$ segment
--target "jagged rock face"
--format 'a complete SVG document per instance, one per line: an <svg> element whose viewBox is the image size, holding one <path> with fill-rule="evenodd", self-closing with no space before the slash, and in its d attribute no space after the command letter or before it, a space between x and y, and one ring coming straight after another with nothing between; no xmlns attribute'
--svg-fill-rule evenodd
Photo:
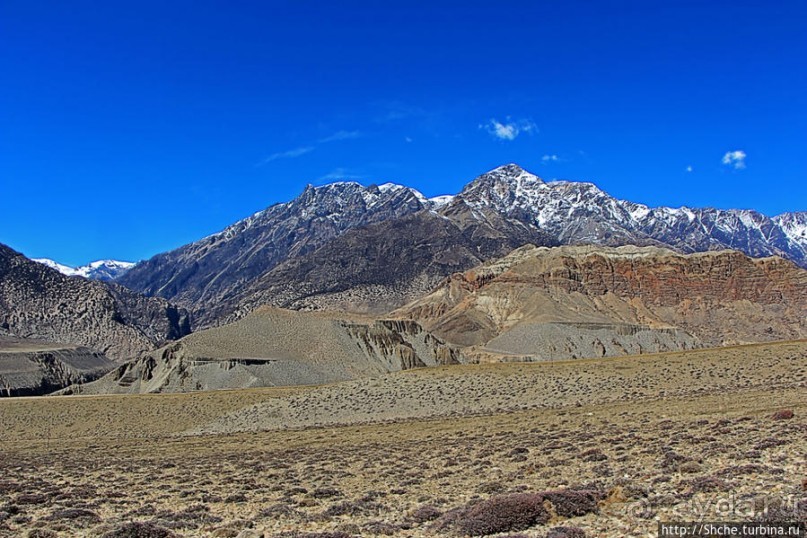
<svg viewBox="0 0 807 538"><path fill-rule="evenodd" d="M296 199L287 203L275 205L229 227L221 232L176 250L159 255L134 267L119 280L121 284L151 296L158 296L170 299L177 304L202 310L268 271L284 260L309 253L330 240L355 227L398 218L423 209L430 203L416 191L398 186L364 187L356 183L338 183L315 188L310 186Z"/></svg>
<svg viewBox="0 0 807 538"><path fill-rule="evenodd" d="M502 259L452 276L431 294L391 314L421 321L427 329L451 343L516 354L545 349L544 358L565 347L568 356L580 356L574 348L594 350L588 343L573 344L573 335L592 329L580 324L597 324L597 331L610 326L614 339L609 343L598 337L605 349L632 346L619 332L619 326L636 326L656 331L652 346L648 340L640 351L660 351L679 342L684 350L699 343L713 345L807 337L807 271L781 258L753 259L733 250L685 255L654 247L563 247L551 249L525 246ZM550 334L558 335L562 345L546 347ZM669 328L682 329L680 337L670 339Z"/></svg>
<svg viewBox="0 0 807 538"><path fill-rule="evenodd" d="M138 264L118 281L139 292L169 299L192 310L200 328L227 322L263 304L303 309L334 308L357 312L377 312L404 304L453 272L461 271L528 242L539 245L576 244L666 246L686 253L734 248L752 256L783 256L807 267L807 218L804 213L790 213L772 219L753 211L651 207L611 197L591 183L562 181L546 182L515 165L503 166L474 179L455 197L428 200L412 189L394 185L364 187L355 183L339 183L305 190L296 200L268 208L212 236Z"/></svg>
<svg viewBox="0 0 807 538"><path fill-rule="evenodd" d="M74 394L169 392L249 387L318 384L377 376L385 373L420 367L464 363L464 357L457 348L450 346L426 331L416 322L408 320L352 320L318 314L264 308L235 323L198 332L122 366L95 382L71 387L64 392Z"/></svg>
<svg viewBox="0 0 807 538"><path fill-rule="evenodd" d="M472 267L487 259L502 256L524 243L549 244L549 238L538 229L490 212L483 221L469 214L474 210L463 204L457 204L441 215L427 210L392 221L387 221L351 230L309 254L290 259L215 305L212 310L199 312L203 323L236 318L266 304L301 310L325 309L376 314L381 314L425 294L436 286L446 275Z"/></svg>
<svg viewBox="0 0 807 538"><path fill-rule="evenodd" d="M84 347L67 347L35 341L30 341L2 336L0 340L0 396L35 396L48 394L73 384L90 382L104 375L114 367L114 363L102 354Z"/></svg>
<svg viewBox="0 0 807 538"><path fill-rule="evenodd" d="M121 286L92 281L77 277L67 277L55 270L30 260L4 245L0 245L0 325L6 333L20 337L89 347L102 353L112 359L129 359L189 332L189 320L186 312L171 305L164 299L143 297Z"/></svg>

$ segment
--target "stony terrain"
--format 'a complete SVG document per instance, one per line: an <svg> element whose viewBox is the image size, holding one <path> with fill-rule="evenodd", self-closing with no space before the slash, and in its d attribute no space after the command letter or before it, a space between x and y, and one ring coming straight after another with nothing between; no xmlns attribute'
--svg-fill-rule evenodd
<svg viewBox="0 0 807 538"><path fill-rule="evenodd" d="M170 305L165 299L144 297L115 284L92 281L79 277L68 277L51 268L33 261L0 243L0 326L5 333L21 338L41 340L72 346L82 346L94 349L114 360L130 359L169 340L178 338L188 333L191 328L187 312Z"/></svg>
<svg viewBox="0 0 807 538"><path fill-rule="evenodd" d="M85 385L70 387L68 392L84 394L166 392L271 386L307 385L371 377L391 372L419 367L455 364L462 360L459 350L452 348L422 329L418 323L410 320L382 320L346 318L338 314L308 313L264 307L235 323L194 333L178 341L121 366L100 380Z"/></svg>
<svg viewBox="0 0 807 538"><path fill-rule="evenodd" d="M222 324L265 304L296 309L336 309L377 314L404 305L450 274L468 269L526 243L541 245L656 245L687 252L735 249L755 257L780 256L807 267L807 213L789 213L770 218L755 211L651 207L611 197L591 183L560 181L546 182L512 163L492 170L471 181L455 196L427 199L414 189L392 184L365 187L351 181L307 188L297 199L270 207L211 236L138 264L119 279L120 283L146 295L163 297L192 311L197 328Z"/></svg>
<svg viewBox="0 0 807 538"><path fill-rule="evenodd" d="M527 245L504 257L448 278L430 294L390 314L420 321L425 327L450 343L475 347L467 354L478 357L499 354L536 359L616 355L625 353L686 349L699 345L713 346L807 337L807 271L780 257L754 259L733 250L684 255L659 247L574 247L542 248Z"/></svg>
<svg viewBox="0 0 807 538"><path fill-rule="evenodd" d="M478 365L411 370L382 377L378 390L351 382L326 386L157 395L5 399L0 402L0 537L134 536L233 537L459 536L508 530L500 536L646 536L655 534L656 520L805 520L805 449L800 441L807 429L807 341L680 353L556 363ZM281 424L270 414L273 404L308 401L295 424ZM197 435L226 417L253 417L238 428L252 432ZM479 399L452 396L456 390L479 394Z"/></svg>
<svg viewBox="0 0 807 538"><path fill-rule="evenodd" d="M21 339L0 335L0 396L28 396L48 394L72 384L90 382L108 373L116 364L100 353L83 347L69 347L52 343Z"/></svg>

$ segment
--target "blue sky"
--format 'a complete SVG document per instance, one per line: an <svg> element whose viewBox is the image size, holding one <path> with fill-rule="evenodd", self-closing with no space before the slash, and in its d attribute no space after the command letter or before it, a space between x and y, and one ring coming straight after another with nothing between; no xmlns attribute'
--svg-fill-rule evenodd
<svg viewBox="0 0 807 538"><path fill-rule="evenodd" d="M514 1L372 2L368 1L164 2L51 2L3 0L0 11L0 241L32 257L48 257L76 266L102 257L136 261L202 237L275 202L292 199L309 183L320 184L343 177L367 184L391 181L413 186L429 196L456 192L476 175L501 164L516 162L542 177L591 181L613 195L653 205L755 208L768 215L807 208L807 1Z"/></svg>

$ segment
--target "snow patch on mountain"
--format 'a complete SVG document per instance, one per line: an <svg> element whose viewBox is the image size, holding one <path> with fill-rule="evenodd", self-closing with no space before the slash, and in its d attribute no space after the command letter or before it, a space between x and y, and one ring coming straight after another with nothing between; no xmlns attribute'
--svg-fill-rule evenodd
<svg viewBox="0 0 807 538"><path fill-rule="evenodd" d="M80 274L77 269L57 262L53 260L46 258L36 258L32 260L38 263L40 263L49 267L56 270L62 274L68 276L76 276Z"/></svg>
<svg viewBox="0 0 807 538"><path fill-rule="evenodd" d="M441 195L426 199L433 209L439 209L450 204L456 197L452 195Z"/></svg>
<svg viewBox="0 0 807 538"><path fill-rule="evenodd" d="M39 258L32 261L40 263L58 271L65 276L77 276L93 280L109 281L114 280L129 271L136 263L114 260L100 260L78 267L73 267L62 264L47 258Z"/></svg>
<svg viewBox="0 0 807 538"><path fill-rule="evenodd" d="M791 242L807 245L807 211L801 212L785 213L776 217L773 219L780 227Z"/></svg>

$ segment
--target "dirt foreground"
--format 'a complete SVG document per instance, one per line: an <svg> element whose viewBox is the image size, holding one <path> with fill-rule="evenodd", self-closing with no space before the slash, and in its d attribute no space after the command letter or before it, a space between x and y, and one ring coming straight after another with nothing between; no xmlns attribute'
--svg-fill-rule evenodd
<svg viewBox="0 0 807 538"><path fill-rule="evenodd" d="M657 521L796 521L807 512L807 342L801 341L701 351L557 363L484 365L412 370L375 379L322 386L160 395L0 399L0 536L183 537L251 537L438 536L487 535L543 537L584 536L656 536Z"/></svg>

